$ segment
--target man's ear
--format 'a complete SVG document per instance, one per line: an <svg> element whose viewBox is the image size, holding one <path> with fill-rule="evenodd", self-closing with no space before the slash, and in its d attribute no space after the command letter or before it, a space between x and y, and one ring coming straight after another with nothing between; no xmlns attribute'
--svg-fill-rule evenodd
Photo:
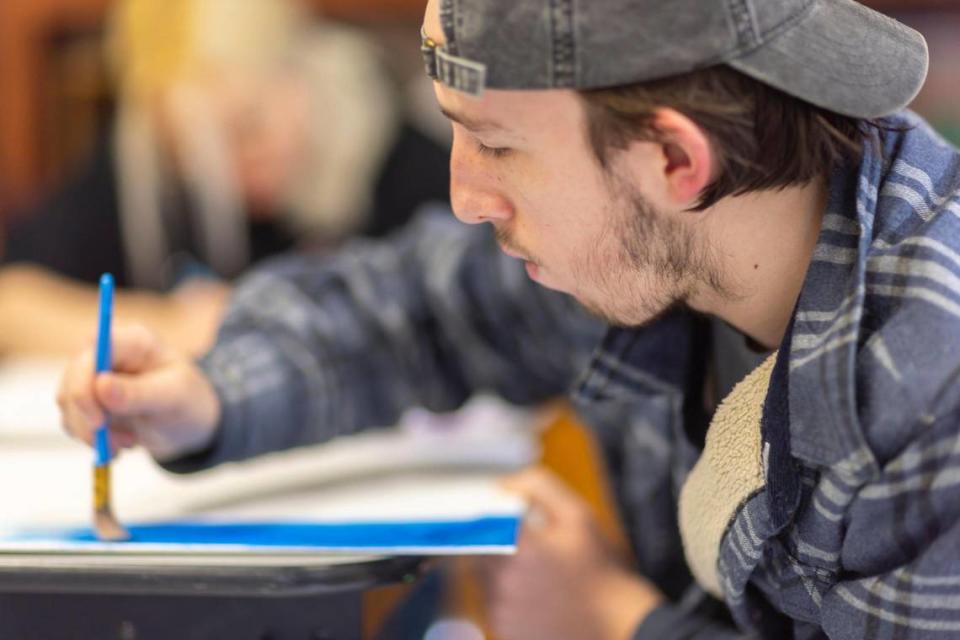
<svg viewBox="0 0 960 640"><path fill-rule="evenodd" d="M695 206L703 189L709 185L714 177L716 169L710 141L704 131L692 120L678 111L668 108L657 108L651 124L658 134L661 153L659 168L667 196L671 199L678 208L685 209Z"/></svg>

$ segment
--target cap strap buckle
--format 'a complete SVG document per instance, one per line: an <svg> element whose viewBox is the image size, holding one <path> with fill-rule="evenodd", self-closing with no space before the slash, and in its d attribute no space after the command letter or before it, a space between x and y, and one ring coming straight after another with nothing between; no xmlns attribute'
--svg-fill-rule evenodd
<svg viewBox="0 0 960 640"><path fill-rule="evenodd" d="M421 48L427 75L431 78L440 82L454 89L476 97L482 95L486 81L486 65L451 54L429 37L421 29Z"/></svg>

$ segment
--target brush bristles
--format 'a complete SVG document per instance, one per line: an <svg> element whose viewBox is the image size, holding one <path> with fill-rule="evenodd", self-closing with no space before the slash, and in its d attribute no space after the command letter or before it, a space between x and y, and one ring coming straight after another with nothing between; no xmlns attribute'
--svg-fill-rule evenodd
<svg viewBox="0 0 960 640"><path fill-rule="evenodd" d="M94 515L93 519L94 531L99 539L105 541L116 541L128 539L129 535L126 529L119 524L112 512L110 501L110 468L108 464L94 467Z"/></svg>

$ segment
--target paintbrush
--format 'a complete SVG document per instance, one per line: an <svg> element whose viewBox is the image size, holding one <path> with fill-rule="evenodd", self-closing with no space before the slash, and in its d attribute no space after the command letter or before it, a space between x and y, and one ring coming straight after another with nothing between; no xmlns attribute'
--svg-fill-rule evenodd
<svg viewBox="0 0 960 640"><path fill-rule="evenodd" d="M109 436L109 418L106 417L95 433L94 451L95 455L93 485L94 508L93 519L94 530L98 538L105 541L115 541L129 538L128 532L116 520L111 507L111 487L110 468L111 454ZM111 274L105 273L100 278L99 317L95 370L97 374L111 370L111 327L114 281Z"/></svg>

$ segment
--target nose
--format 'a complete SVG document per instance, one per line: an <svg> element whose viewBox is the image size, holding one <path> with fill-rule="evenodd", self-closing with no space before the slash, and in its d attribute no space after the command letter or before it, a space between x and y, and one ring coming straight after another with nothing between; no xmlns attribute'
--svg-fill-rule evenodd
<svg viewBox="0 0 960 640"><path fill-rule="evenodd" d="M455 138L451 156L451 202L455 216L462 222L469 224L477 224L486 222L497 223L509 220L513 215L512 205L503 192L500 181L487 165L488 159L478 156L471 150L465 150Z"/></svg>

